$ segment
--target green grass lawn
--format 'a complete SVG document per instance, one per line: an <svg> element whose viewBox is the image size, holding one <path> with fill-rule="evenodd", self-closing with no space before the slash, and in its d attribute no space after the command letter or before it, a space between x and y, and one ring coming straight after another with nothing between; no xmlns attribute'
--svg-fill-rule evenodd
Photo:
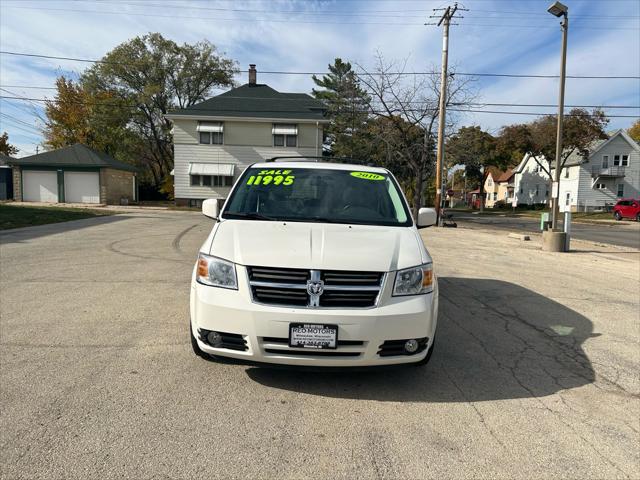
<svg viewBox="0 0 640 480"><path fill-rule="evenodd" d="M63 222L74 220L83 219L114 214L114 212L106 211L99 211L81 208L47 207L43 207L21 206L9 204L0 204L0 230Z"/></svg>

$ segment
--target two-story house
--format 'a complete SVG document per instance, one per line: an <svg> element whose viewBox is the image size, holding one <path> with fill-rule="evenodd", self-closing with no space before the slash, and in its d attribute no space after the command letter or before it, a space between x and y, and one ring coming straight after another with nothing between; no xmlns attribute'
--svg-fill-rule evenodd
<svg viewBox="0 0 640 480"><path fill-rule="evenodd" d="M586 159L576 152L568 158L561 173L559 191L560 211L592 211L612 206L620 198L638 198L640 191L640 146L623 130L618 130L610 135L608 139L594 142ZM550 198L550 183L549 176L531 154L526 154L515 172L515 192L518 204L533 204L546 203ZM546 167L548 163L543 159L539 162ZM550 174L554 174L555 167L552 163Z"/></svg>
<svg viewBox="0 0 640 480"><path fill-rule="evenodd" d="M174 195L177 205L199 206L204 198L226 199L235 178L250 164L278 156L322 156L323 128L328 122L324 115L325 109L321 102L304 93L281 93L264 84L258 84L255 65L250 65L248 83L187 108L174 111L167 115L173 124L174 156Z"/></svg>
<svg viewBox="0 0 640 480"><path fill-rule="evenodd" d="M497 191L497 201L502 202L507 206L511 206L515 191L515 186L514 182L515 178L515 173L513 169L507 169L496 181L498 186Z"/></svg>
<svg viewBox="0 0 640 480"><path fill-rule="evenodd" d="M549 176L544 168L548 168L545 158L539 158L527 153L514 171L514 178L513 183L514 193L518 205L534 205L547 204L550 198L550 193Z"/></svg>
<svg viewBox="0 0 640 480"><path fill-rule="evenodd" d="M640 146L623 130L617 130L606 140L596 142L590 150L589 158L585 159L575 153L568 158L561 173L560 184L560 211L592 211L614 205L620 198L638 198L640 193ZM552 165L552 175L554 170Z"/></svg>

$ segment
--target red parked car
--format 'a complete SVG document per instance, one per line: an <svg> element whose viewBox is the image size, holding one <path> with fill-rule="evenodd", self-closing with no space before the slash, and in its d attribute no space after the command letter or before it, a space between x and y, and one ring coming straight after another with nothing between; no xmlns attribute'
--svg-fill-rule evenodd
<svg viewBox="0 0 640 480"><path fill-rule="evenodd" d="M636 220L640 222L640 200L634 199L620 199L616 204L613 209L614 218L619 221L625 218L631 218Z"/></svg>

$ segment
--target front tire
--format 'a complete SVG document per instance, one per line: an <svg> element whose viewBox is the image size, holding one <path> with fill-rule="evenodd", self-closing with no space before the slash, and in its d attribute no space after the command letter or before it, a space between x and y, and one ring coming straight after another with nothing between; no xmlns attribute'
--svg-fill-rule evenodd
<svg viewBox="0 0 640 480"><path fill-rule="evenodd" d="M639 212L636 216L636 221L639 222L640 222L640 214Z"/></svg>
<svg viewBox="0 0 640 480"><path fill-rule="evenodd" d="M620 221L622 220L622 216L621 216L620 212L617 211L614 213L614 217L616 221Z"/></svg>

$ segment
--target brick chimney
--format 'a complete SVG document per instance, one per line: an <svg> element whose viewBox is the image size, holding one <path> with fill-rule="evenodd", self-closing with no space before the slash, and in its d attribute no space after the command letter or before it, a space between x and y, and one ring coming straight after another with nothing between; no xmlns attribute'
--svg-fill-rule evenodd
<svg viewBox="0 0 640 480"><path fill-rule="evenodd" d="M249 81L248 80L249 85L255 85L257 81L257 74L256 65L254 64L250 64L249 67L249 73L248 77Z"/></svg>

